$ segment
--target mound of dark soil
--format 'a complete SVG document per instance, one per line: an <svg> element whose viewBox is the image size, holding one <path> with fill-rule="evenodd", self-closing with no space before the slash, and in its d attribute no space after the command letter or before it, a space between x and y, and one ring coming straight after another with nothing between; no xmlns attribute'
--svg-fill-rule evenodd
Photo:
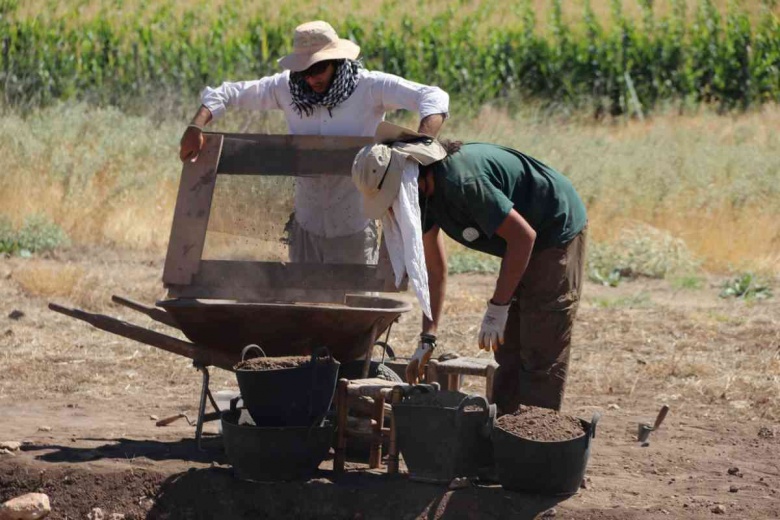
<svg viewBox="0 0 780 520"><path fill-rule="evenodd" d="M380 520L413 519L464 520L488 518L532 519L559 502L560 498L507 493L498 486L475 486L455 491L442 487L416 483L406 478L354 470L338 477L329 470L322 470L311 480L266 484L237 480L230 469L222 467L200 468L169 474L135 468L115 471L81 465L66 467L21 464L0 458L0 502L28 492L44 492L50 497L52 512L46 520L86 520L94 508L100 508L106 520L113 514L124 515L124 520L243 520L274 519L314 520L318 519L349 520L363 519Z"/></svg>
<svg viewBox="0 0 780 520"><path fill-rule="evenodd" d="M515 413L502 416L497 421L497 425L504 430L519 437L530 440L549 442L564 441L574 439L584 435L585 431L579 419L566 415L550 409L522 405Z"/></svg>
<svg viewBox="0 0 780 520"><path fill-rule="evenodd" d="M76 519L87 518L93 508L101 508L106 519L113 513L122 514L126 520L141 520L149 518L148 513L153 507L158 488L165 482L165 476L155 472L141 470L107 471L86 471L69 467L61 468L54 465L49 469L33 471L14 464L8 464L0 469L0 503L13 497L32 492L44 493L49 496L52 510L50 519Z"/></svg>

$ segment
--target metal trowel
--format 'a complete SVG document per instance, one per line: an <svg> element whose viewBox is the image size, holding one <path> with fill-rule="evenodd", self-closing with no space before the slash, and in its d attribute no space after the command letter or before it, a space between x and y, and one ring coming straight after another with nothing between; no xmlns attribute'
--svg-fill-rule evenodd
<svg viewBox="0 0 780 520"><path fill-rule="evenodd" d="M649 437L650 433L658 429L661 425L667 414L669 410L669 405L663 405L656 418L655 422L652 426L646 423L639 423L638 427L638 431L637 440L640 442L645 443Z"/></svg>

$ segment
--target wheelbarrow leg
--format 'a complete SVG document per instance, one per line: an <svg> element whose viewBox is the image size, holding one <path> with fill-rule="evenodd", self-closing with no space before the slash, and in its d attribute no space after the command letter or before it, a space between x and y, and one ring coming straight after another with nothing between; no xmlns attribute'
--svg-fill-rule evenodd
<svg viewBox="0 0 780 520"><path fill-rule="evenodd" d="M202 372L202 386L196 428L196 441L197 449L202 451L201 443L203 424L206 419L206 415L205 411L207 397L215 410L219 413L219 408L210 391L209 386L209 381L210 377L207 367L199 364L194 363L195 368Z"/></svg>
<svg viewBox="0 0 780 520"><path fill-rule="evenodd" d="M365 348L366 356L364 359L364 362L361 374L361 378L364 379L368 378L369 373L372 359L373 350L378 336L377 332L379 324L379 322L375 322L366 338L367 344Z"/></svg>

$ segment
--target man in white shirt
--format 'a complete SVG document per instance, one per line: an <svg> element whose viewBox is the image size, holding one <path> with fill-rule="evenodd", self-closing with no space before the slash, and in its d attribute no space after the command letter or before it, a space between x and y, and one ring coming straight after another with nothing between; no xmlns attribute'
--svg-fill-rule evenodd
<svg viewBox="0 0 780 520"><path fill-rule="evenodd" d="M388 110L404 109L417 112L420 116L419 132L433 136L437 135L449 110L449 96L438 87L422 85L393 75L364 69L357 59L361 49L351 41L339 38L334 29L325 21L313 21L295 28L293 53L278 60L283 72L257 80L240 82L226 82L216 88L206 87L201 96L202 105L181 138L180 159L184 161L195 159L205 142L201 131L209 122L222 116L229 106L249 110L283 110L291 134L308 135L372 136ZM297 177L294 202L295 220L291 233L290 260L296 262L339 263L375 263L378 256L376 223L363 215L361 196L348 176Z"/></svg>

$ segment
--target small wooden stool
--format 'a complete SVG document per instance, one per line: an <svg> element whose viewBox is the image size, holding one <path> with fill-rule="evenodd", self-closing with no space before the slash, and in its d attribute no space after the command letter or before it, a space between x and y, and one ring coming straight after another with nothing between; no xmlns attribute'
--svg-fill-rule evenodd
<svg viewBox="0 0 780 520"><path fill-rule="evenodd" d="M395 433L395 422L391 415L391 428L384 428L385 408L385 403L389 401L393 403L400 401L402 387L409 385L376 378L355 380L339 379L336 394L337 424L337 437L334 462L334 471L343 472L345 467L347 438L360 435L354 431L350 431L347 425L347 419L350 408L360 397L370 397L374 400L371 417L371 426L369 467L373 469L380 467L382 444L385 439L389 441L387 474L397 473L399 459Z"/></svg>
<svg viewBox="0 0 780 520"><path fill-rule="evenodd" d="M498 365L493 359L481 358L460 357L444 361L432 359L428 362L426 376L428 383L440 383L442 390L459 391L460 383L462 375L485 377L486 381L485 395L488 402L493 404L493 385L494 375Z"/></svg>

